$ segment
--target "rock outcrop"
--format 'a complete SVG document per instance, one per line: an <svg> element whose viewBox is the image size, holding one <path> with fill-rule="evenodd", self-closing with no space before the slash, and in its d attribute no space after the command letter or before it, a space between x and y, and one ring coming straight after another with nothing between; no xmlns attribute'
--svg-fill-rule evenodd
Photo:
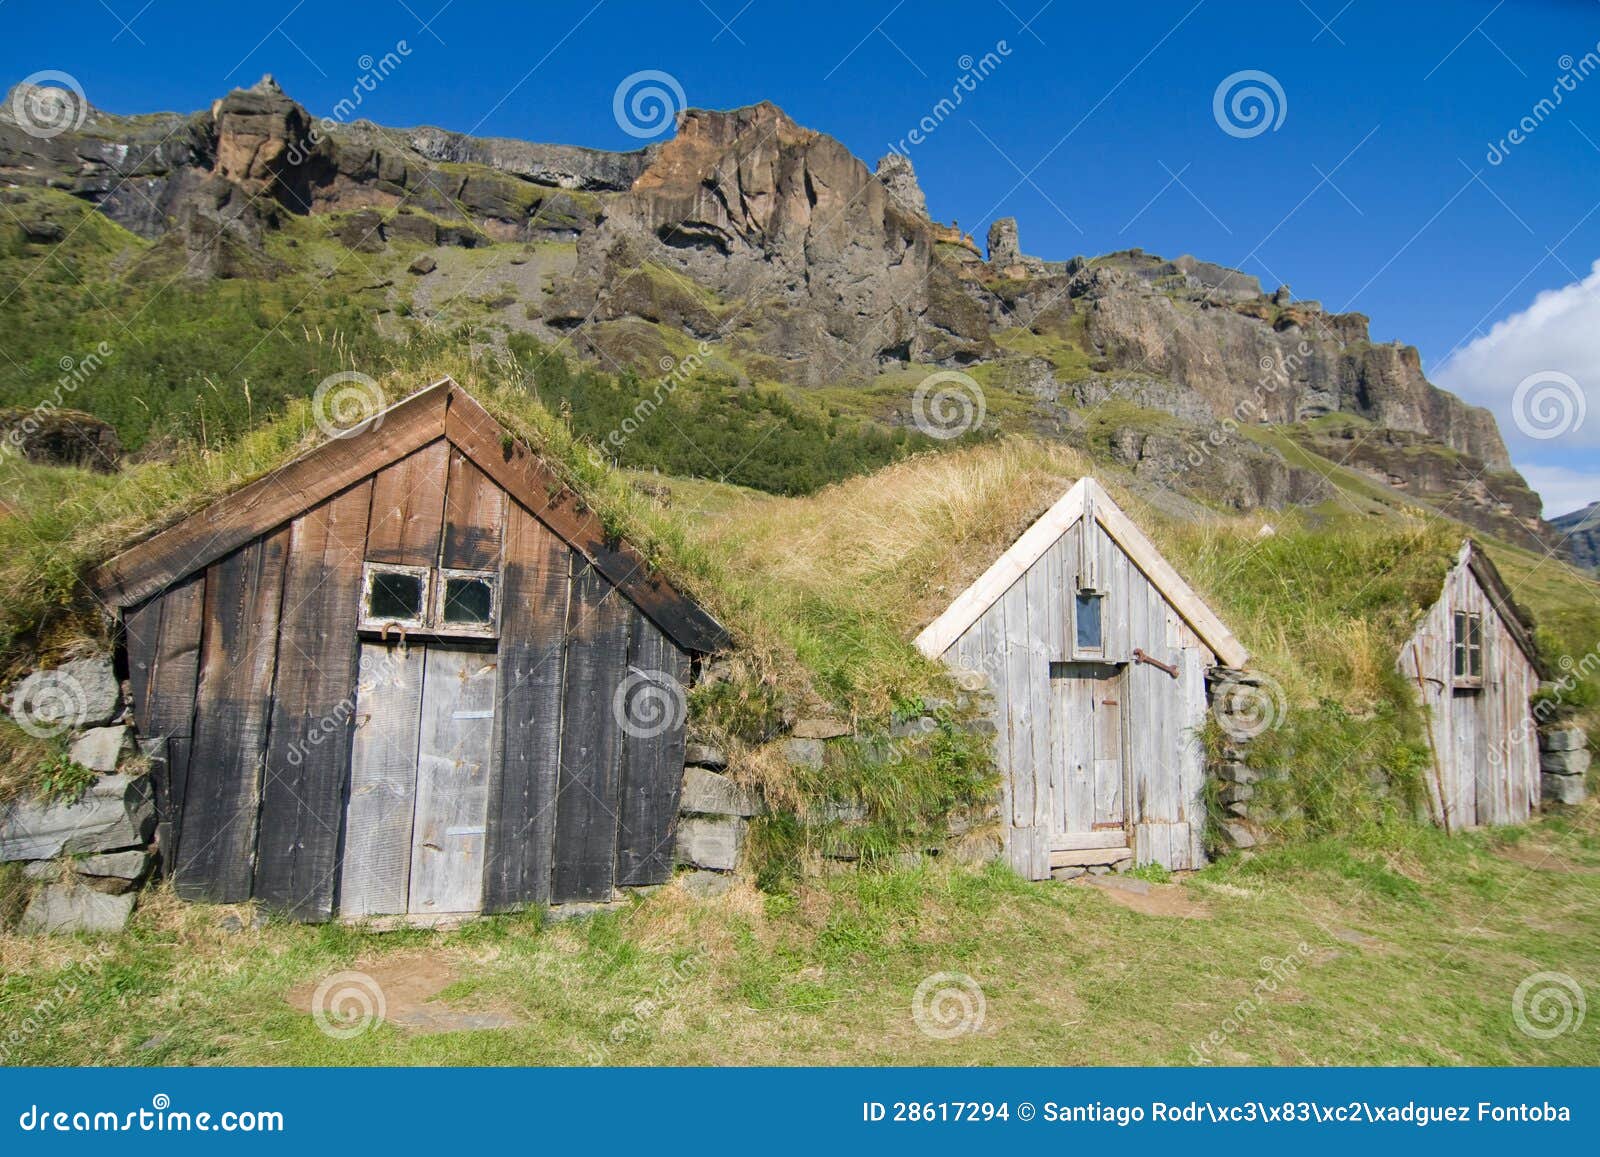
<svg viewBox="0 0 1600 1157"><path fill-rule="evenodd" d="M1550 520L1550 524L1576 565L1590 570L1600 570L1600 501L1585 508Z"/></svg>
<svg viewBox="0 0 1600 1157"><path fill-rule="evenodd" d="M1142 381L1140 402L1189 422L1310 427L1330 415L1352 415L1396 437L1361 440L1351 465L1421 500L1481 474L1457 507L1478 526L1546 535L1491 416L1428 383L1415 348L1371 342L1364 315L1330 313L1281 286L1267 294L1256 277L1187 255L1168 260L1138 249L1050 263L1024 253L1014 218L991 223L986 257L958 226L933 221L909 159L890 153L872 171L835 139L798 125L770 102L730 111L683 110L671 140L623 153L469 136L432 127L396 130L311 116L268 77L191 116L116 117L89 108L79 129L40 139L0 109L0 180L65 189L139 235L160 240L138 272L212 278L277 276L263 240L290 215L343 214L329 232L351 250L374 253L397 243L470 246L546 240L576 241L576 257L557 270L525 313L532 331L608 362L656 374L680 334L713 344L748 377L812 385L869 380L884 367L958 367L1004 359L1003 380L1032 373L1055 404L1104 380ZM1229 502L1255 494L1314 494L1275 460L1246 467L1252 481L1228 488ZM1009 353L1021 331L1093 370L1057 380L1055 364ZM45 219L23 230L27 244L59 243L59 224ZM1170 456L1158 436L1133 459L1156 473ZM1297 434L1320 454L1326 431ZM430 259L413 264L417 285L429 280ZM1427 444L1448 452L1427 461Z"/></svg>

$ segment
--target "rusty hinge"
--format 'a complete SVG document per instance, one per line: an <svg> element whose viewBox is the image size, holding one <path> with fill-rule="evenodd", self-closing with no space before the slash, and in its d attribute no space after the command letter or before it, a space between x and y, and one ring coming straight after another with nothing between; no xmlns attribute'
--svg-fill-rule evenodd
<svg viewBox="0 0 1600 1157"><path fill-rule="evenodd" d="M1149 665L1163 671L1176 680L1179 675L1178 668L1174 665L1166 663L1149 655L1139 648L1135 648L1132 653L1135 660L1141 663Z"/></svg>

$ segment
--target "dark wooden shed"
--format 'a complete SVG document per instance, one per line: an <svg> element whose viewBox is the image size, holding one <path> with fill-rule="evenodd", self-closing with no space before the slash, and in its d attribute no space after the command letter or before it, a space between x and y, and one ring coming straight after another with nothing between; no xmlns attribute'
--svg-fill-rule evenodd
<svg viewBox="0 0 1600 1157"><path fill-rule="evenodd" d="M684 751L684 695L694 657L726 645L717 621L654 574L640 554L614 539L541 460L453 382L445 379L116 557L97 576L104 598L119 611L138 734L155 748L161 858L182 897L219 902L255 900L304 920L370 916L436 917L544 903L611 899L615 887L661 883L670 875Z"/></svg>

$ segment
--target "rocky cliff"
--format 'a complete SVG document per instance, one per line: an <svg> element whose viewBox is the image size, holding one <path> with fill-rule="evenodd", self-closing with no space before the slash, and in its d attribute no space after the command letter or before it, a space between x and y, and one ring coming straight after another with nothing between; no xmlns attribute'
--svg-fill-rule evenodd
<svg viewBox="0 0 1600 1157"><path fill-rule="evenodd" d="M275 277L283 266L263 240L290 218L331 217L332 237L369 254L394 245L477 247L571 244L516 317L515 327L649 374L680 335L709 343L748 380L869 389L886 374L923 367L983 371L985 383L1013 383L1036 403L1032 425L1102 442L1130 466L1240 505L1319 501L1328 491L1321 477L1255 441L1239 439L1227 484L1172 464L1216 430L1292 429L1303 446L1424 500L1447 497L1479 525L1541 537L1537 501L1514 473L1492 417L1427 382L1415 348L1371 342L1365 316L1328 313L1280 288L1268 295L1252 276L1186 256L1169 261L1137 250L1055 263L1026 255L1014 219L991 223L986 254L958 229L932 220L909 159L892 154L871 170L835 139L798 125L769 102L731 111L685 110L671 140L626 154L312 117L268 77L196 114L117 117L90 109L81 128L42 140L0 108L0 181L65 190L157 246L147 260L198 278ZM1341 442L1314 424L1341 414L1386 434ZM1106 429L1084 414L1109 404L1128 424ZM1461 502L1458 484L1480 479L1475 497ZM420 288L412 304L426 317L430 297ZM1157 430L1139 413L1170 418Z"/></svg>
<svg viewBox="0 0 1600 1157"><path fill-rule="evenodd" d="M1587 569L1600 571L1600 501L1583 509L1550 520L1550 525L1565 543L1567 549L1576 564Z"/></svg>

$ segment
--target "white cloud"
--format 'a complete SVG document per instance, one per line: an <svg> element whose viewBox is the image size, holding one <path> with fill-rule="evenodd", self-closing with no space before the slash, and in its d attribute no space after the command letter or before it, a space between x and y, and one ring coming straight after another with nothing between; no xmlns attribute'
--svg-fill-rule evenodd
<svg viewBox="0 0 1600 1157"><path fill-rule="evenodd" d="M1587 277L1557 289L1540 292L1528 306L1496 322L1488 333L1455 351L1433 375L1438 384L1494 412L1516 466L1544 499L1546 517L1567 513L1600 499L1600 474L1589 468L1595 464L1593 452L1600 444L1600 261L1596 261Z"/></svg>
<svg viewBox="0 0 1600 1157"><path fill-rule="evenodd" d="M1600 264L1597 260L1588 277L1564 287L1540 293L1528 307L1497 322L1488 333L1455 352L1434 375L1439 383L1467 399L1492 409L1501 423L1502 433L1513 450L1541 445L1568 448L1600 446ZM1518 386L1532 377L1534 381L1518 395Z"/></svg>

